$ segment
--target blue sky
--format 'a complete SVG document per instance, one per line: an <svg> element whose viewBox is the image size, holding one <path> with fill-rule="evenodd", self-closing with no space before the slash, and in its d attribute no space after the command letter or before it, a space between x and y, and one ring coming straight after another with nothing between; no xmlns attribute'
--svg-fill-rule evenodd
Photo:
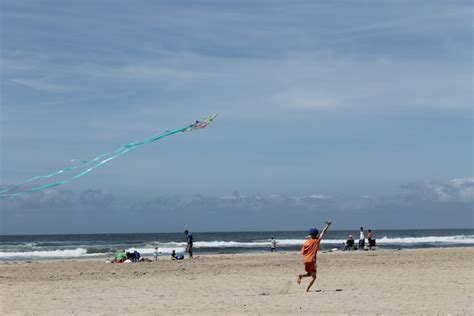
<svg viewBox="0 0 474 316"><path fill-rule="evenodd" d="M200 194L211 197L232 195L234 191L247 196L300 196L320 195L348 199L366 196L387 197L399 203L409 187L452 188L452 179L464 180L460 193L464 217L472 220L473 134L472 27L473 9L471 1L136 1L82 1L65 3L61 1L1 1L1 184L11 184L64 167L72 159L87 159L153 133L180 127L214 112L219 113L218 119L207 130L171 137L120 158L91 174L56 190L67 196L97 190L137 203L163 196L189 197ZM39 206L23 206L2 201L10 215ZM82 208L75 198L73 208ZM441 226L445 218L441 216L436 225ZM27 199L42 199L42 194ZM463 226L465 220L451 225ZM445 201L436 194L436 201Z"/></svg>

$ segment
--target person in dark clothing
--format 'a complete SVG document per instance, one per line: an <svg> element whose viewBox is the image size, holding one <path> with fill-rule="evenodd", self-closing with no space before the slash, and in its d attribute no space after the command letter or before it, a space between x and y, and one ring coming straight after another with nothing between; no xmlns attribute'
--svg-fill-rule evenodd
<svg viewBox="0 0 474 316"><path fill-rule="evenodd" d="M354 244L354 240L352 235L349 235L347 240L346 241L345 245L344 250L353 250L355 249Z"/></svg>
<svg viewBox="0 0 474 316"><path fill-rule="evenodd" d="M193 257L193 237L191 233L187 230L185 230L184 233L186 234L187 240L186 253L187 251L189 255L189 259L192 259Z"/></svg>

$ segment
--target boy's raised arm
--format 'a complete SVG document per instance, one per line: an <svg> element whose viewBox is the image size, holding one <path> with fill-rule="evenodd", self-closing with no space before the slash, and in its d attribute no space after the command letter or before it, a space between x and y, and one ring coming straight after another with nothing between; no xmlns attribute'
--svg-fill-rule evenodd
<svg viewBox="0 0 474 316"><path fill-rule="evenodd" d="M322 239L324 236L329 227L332 223L332 221L328 221L327 219L326 224L321 233L319 237L319 239Z"/></svg>

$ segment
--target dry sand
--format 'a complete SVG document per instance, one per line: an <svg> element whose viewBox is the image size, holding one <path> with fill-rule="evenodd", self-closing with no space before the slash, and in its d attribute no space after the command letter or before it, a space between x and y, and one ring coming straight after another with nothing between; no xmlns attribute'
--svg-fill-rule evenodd
<svg viewBox="0 0 474 316"><path fill-rule="evenodd" d="M302 285L296 285L296 276L303 271L300 253L251 254L198 256L191 261L187 260L179 262L163 259L155 262L124 264L109 264L102 260L78 260L0 263L1 315L43 315L92 314L96 315L143 314L153 315L182 314L188 315L203 314L259 314L266 315L313 314L393 315L408 314L457 314L474 315L473 299L474 287L474 248L452 248L391 251L319 253L318 258L318 278L311 292L304 293L308 279L304 279Z"/></svg>

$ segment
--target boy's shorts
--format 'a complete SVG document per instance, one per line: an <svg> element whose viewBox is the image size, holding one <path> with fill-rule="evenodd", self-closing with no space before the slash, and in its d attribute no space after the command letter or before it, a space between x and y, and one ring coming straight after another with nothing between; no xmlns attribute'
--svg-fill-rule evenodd
<svg viewBox="0 0 474 316"><path fill-rule="evenodd" d="M309 273L316 273L317 271L317 266L316 261L312 262L307 262L303 263L305 264L305 271Z"/></svg>

